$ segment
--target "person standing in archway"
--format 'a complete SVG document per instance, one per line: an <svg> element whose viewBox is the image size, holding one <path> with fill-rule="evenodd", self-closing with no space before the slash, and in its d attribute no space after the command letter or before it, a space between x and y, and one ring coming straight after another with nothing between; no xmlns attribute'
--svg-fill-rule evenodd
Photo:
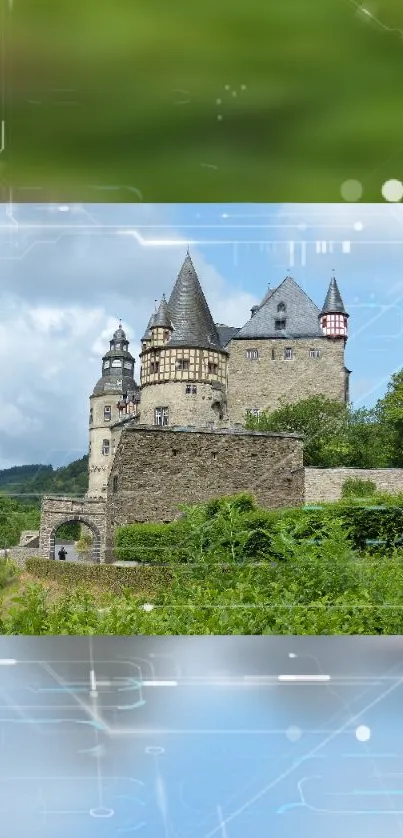
<svg viewBox="0 0 403 838"><path fill-rule="evenodd" d="M67 551L65 550L64 546L62 546L58 553L58 556L60 560L65 560L67 555Z"/></svg>

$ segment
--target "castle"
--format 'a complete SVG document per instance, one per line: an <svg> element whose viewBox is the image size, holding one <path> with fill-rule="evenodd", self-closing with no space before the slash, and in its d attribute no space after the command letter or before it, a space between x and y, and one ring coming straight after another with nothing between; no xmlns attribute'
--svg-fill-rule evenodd
<svg viewBox="0 0 403 838"><path fill-rule="evenodd" d="M89 434L89 485L85 499L50 497L42 499L40 554L54 557L57 528L67 521L80 521L93 531L93 559L99 562L114 561L114 530L124 524L149 521L169 522L177 518L182 504L196 504L214 497L249 491L263 508L301 505L305 496L302 438L296 434L253 431L245 429L245 416L275 409L283 402L295 402L313 395L349 402L349 373L344 358L349 320L334 276L330 281L323 306L319 309L290 276L265 294L260 305L252 307L250 320L240 328L215 323L188 252L168 300L164 297L151 316L141 342L139 384L135 375L135 360L129 350L129 342L121 323L111 338L109 349L102 359L102 372L90 397Z"/></svg>
<svg viewBox="0 0 403 838"><path fill-rule="evenodd" d="M292 402L318 394L345 402L349 400L349 372L344 362L348 317L335 278L331 279L323 306L320 310L289 275L277 288L268 289L260 305L252 307L250 319L242 328L215 324L191 259L188 252L168 300L163 297L157 309L151 316L142 339L140 386L135 379L135 361L129 350L129 342L121 325L113 334L109 349L102 359L102 373L90 398L89 437L89 481L88 498L104 496L122 430L130 423L144 426L223 429L242 425L248 413L258 416L261 411L277 409L281 399Z"/></svg>

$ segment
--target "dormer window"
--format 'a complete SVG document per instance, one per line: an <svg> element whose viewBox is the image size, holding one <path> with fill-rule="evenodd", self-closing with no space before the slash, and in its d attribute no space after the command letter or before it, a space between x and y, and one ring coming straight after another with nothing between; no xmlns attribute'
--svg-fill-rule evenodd
<svg viewBox="0 0 403 838"><path fill-rule="evenodd" d="M275 330L277 331L284 330L286 327L286 320L284 319L276 319L275 322Z"/></svg>
<svg viewBox="0 0 403 838"><path fill-rule="evenodd" d="M163 335L163 341L166 342L168 341L170 337L170 333L169 330L164 330Z"/></svg>
<svg viewBox="0 0 403 838"><path fill-rule="evenodd" d="M286 310L286 305L282 302L280 302L277 307L277 311L278 313L287 311Z"/></svg>

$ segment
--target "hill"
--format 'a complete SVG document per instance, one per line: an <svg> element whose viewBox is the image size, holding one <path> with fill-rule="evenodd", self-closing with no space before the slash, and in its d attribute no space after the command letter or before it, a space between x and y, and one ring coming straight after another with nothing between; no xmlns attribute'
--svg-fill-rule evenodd
<svg viewBox="0 0 403 838"><path fill-rule="evenodd" d="M39 506L43 494L53 494L79 496L83 496L88 489L88 454L80 459L74 461L67 466L55 469L50 465L38 464L17 466L7 469L0 470L0 493L11 496L19 500L23 505Z"/></svg>

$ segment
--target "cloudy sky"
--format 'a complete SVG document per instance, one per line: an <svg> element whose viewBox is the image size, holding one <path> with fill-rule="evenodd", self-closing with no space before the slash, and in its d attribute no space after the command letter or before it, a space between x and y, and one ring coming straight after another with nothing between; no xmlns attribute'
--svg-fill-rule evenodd
<svg viewBox="0 0 403 838"><path fill-rule="evenodd" d="M63 465L87 453L89 396L101 370L101 357L121 316L138 365L139 342L156 300L171 291L188 245L216 322L240 326L248 319L251 306L261 301L269 283L274 288L289 272L319 307L323 303L333 268L350 317L350 334L345 358L351 371L351 398L356 406L371 405L384 394L390 375L403 366L403 205L217 205L39 205L31 204L0 206L0 285L1 307L0 336L0 468L29 463Z"/></svg>

